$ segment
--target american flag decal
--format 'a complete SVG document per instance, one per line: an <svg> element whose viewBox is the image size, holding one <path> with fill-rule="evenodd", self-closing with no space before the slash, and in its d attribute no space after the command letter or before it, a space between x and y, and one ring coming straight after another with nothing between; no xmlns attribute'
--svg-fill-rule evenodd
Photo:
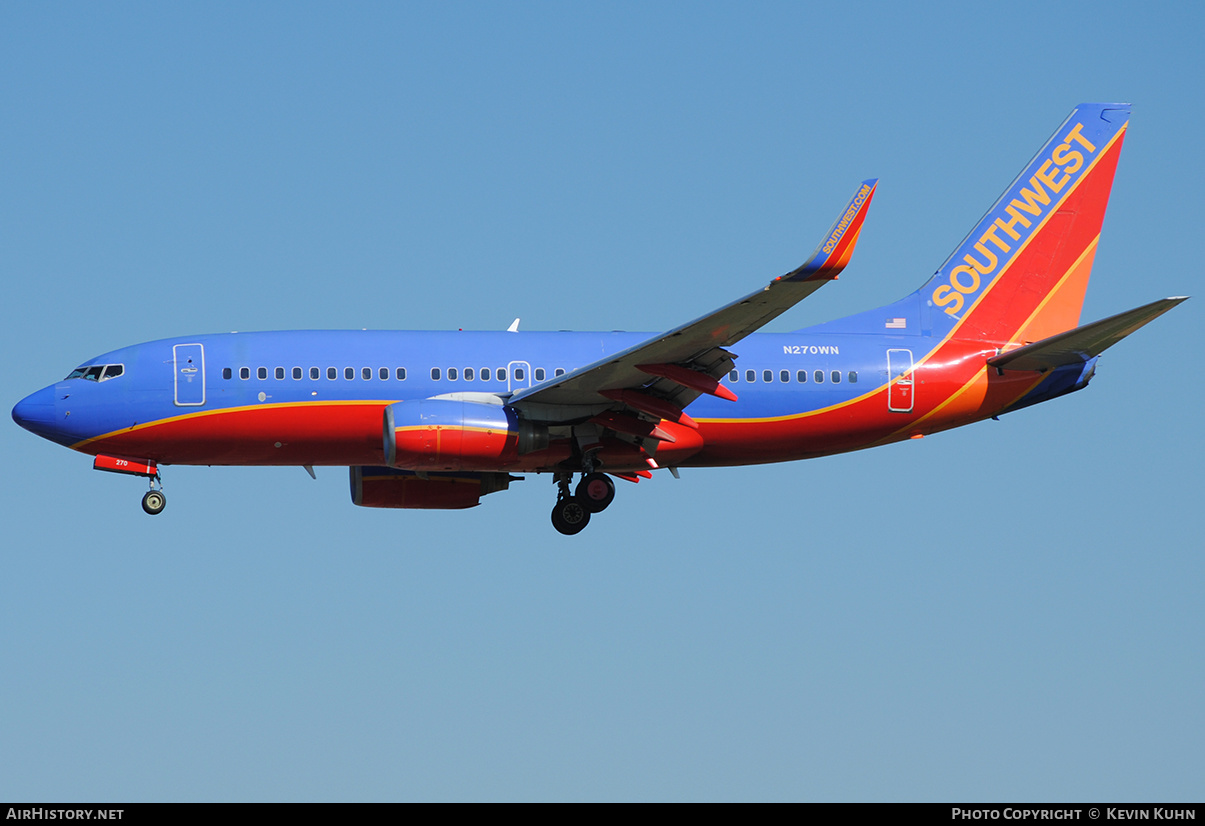
<svg viewBox="0 0 1205 826"><path fill-rule="evenodd" d="M906 318L890 318L885 323L885 328L890 329L902 329L906 328Z"/></svg>

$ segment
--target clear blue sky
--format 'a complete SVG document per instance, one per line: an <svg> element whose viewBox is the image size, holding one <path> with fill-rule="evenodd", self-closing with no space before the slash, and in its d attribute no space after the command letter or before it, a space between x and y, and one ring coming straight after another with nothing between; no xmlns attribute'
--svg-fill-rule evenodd
<svg viewBox="0 0 1205 826"><path fill-rule="evenodd" d="M552 483L534 476L466 513L378 512L352 506L344 470L168 468L168 510L152 520L140 511L141 481L91 471L89 460L8 424L0 428L0 799L82 800L749 799L836 800L1201 800L1205 765L1201 384L1193 368L1205 297L1195 298L1108 352L1089 390L1036 408L916 442L805 463L687 473L621 488L615 505L573 540L551 530ZM841 278L772 326L786 331L897 299L924 281L1078 101L1129 101L1135 107L1085 307L1085 321L1198 288L1202 185L1201 5L1186 3L861 4L291 3L7 3L0 6L0 336L5 406L59 378L84 359L129 343L191 333L290 328L503 329L518 315L525 329L667 329L741 295L804 261L860 179L882 178L855 260Z"/></svg>

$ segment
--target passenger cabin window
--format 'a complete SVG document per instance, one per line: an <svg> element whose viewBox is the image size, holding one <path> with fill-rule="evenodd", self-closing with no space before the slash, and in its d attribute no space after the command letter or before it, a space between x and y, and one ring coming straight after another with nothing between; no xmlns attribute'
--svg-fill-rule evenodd
<svg viewBox="0 0 1205 826"><path fill-rule="evenodd" d="M739 370L734 369L729 372L728 377L730 381L734 383L738 382Z"/></svg>
<svg viewBox="0 0 1205 826"><path fill-rule="evenodd" d="M249 379L250 375L250 369L247 367L241 367L239 373L240 379L244 380Z"/></svg>
<svg viewBox="0 0 1205 826"><path fill-rule="evenodd" d="M353 380L355 375L355 370L351 367L346 367L344 370L344 376L345 380Z"/></svg>
<svg viewBox="0 0 1205 826"><path fill-rule="evenodd" d="M505 368L497 368L496 372L496 376L498 381L507 381L507 372Z"/></svg>
<svg viewBox="0 0 1205 826"><path fill-rule="evenodd" d="M379 380L383 381L388 380L389 376L389 369L385 367L380 367L378 373Z"/></svg>
<svg viewBox="0 0 1205 826"><path fill-rule="evenodd" d="M327 380L335 380L338 374L336 368L332 367L328 367L327 372Z"/></svg>
<svg viewBox="0 0 1205 826"><path fill-rule="evenodd" d="M267 379L268 372L266 367L259 367L257 370L257 375L258 379L263 380Z"/></svg>
<svg viewBox="0 0 1205 826"><path fill-rule="evenodd" d="M318 380L320 377L320 369L316 367L310 367L310 380Z"/></svg>
<svg viewBox="0 0 1205 826"><path fill-rule="evenodd" d="M544 368L535 368L534 377L536 381L541 382L545 380L546 374Z"/></svg>
<svg viewBox="0 0 1205 826"><path fill-rule="evenodd" d="M301 380L303 377L303 371L301 367L295 366L292 370L292 378L295 380Z"/></svg>
<svg viewBox="0 0 1205 826"><path fill-rule="evenodd" d="M464 368L463 374L465 381L473 381L475 373L473 368Z"/></svg>
<svg viewBox="0 0 1205 826"><path fill-rule="evenodd" d="M430 374L433 381L439 381L441 377L441 370L437 367L433 367Z"/></svg>
<svg viewBox="0 0 1205 826"><path fill-rule="evenodd" d="M832 370L830 376L831 374L831 381L834 383L841 383L841 372L837 370Z"/></svg>
<svg viewBox="0 0 1205 826"><path fill-rule="evenodd" d="M756 381L756 374L755 370L749 369L746 370L745 379L748 382L752 383Z"/></svg>
<svg viewBox="0 0 1205 826"><path fill-rule="evenodd" d="M372 376L372 372L371 368L367 367L363 367L361 373L363 380L371 380Z"/></svg>
<svg viewBox="0 0 1205 826"><path fill-rule="evenodd" d="M525 372L523 368L516 367L513 372L515 381L520 381L524 380Z"/></svg>
<svg viewBox="0 0 1205 826"><path fill-rule="evenodd" d="M398 367L396 370L396 376L397 380L402 381L406 379L407 375L406 368L402 367Z"/></svg>
<svg viewBox="0 0 1205 826"><path fill-rule="evenodd" d="M851 383L857 383L857 371L849 371L848 378Z"/></svg>
<svg viewBox="0 0 1205 826"><path fill-rule="evenodd" d="M798 370L797 373L797 381L801 383L807 383L807 374L806 370Z"/></svg>
<svg viewBox="0 0 1205 826"><path fill-rule="evenodd" d="M491 374L490 368L481 368L480 373L480 377L482 381L489 381Z"/></svg>
<svg viewBox="0 0 1205 826"><path fill-rule="evenodd" d="M565 375L565 370L562 368L556 368L554 371L554 377L559 377Z"/></svg>
<svg viewBox="0 0 1205 826"><path fill-rule="evenodd" d="M780 370L780 381L784 383L789 383L790 379L790 374L789 370Z"/></svg>
<svg viewBox="0 0 1205 826"><path fill-rule="evenodd" d="M283 380L285 377L285 368L281 367L276 367L274 373L275 379L279 380Z"/></svg>
<svg viewBox="0 0 1205 826"><path fill-rule="evenodd" d="M449 381L455 381L458 377L458 373L457 368L449 368L447 372Z"/></svg>
<svg viewBox="0 0 1205 826"><path fill-rule="evenodd" d="M222 377L224 380L228 380L232 378L233 373L231 368L227 367L222 369Z"/></svg>
<svg viewBox="0 0 1205 826"><path fill-rule="evenodd" d="M773 372L770 370L763 370L763 381L770 384L773 380Z"/></svg>
<svg viewBox="0 0 1205 826"><path fill-rule="evenodd" d="M814 380L818 383L823 383L824 379L824 372L818 369L814 371Z"/></svg>

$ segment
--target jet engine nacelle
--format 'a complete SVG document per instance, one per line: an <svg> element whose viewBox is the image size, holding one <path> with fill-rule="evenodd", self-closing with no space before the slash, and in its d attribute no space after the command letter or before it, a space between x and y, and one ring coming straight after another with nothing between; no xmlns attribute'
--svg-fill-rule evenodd
<svg viewBox="0 0 1205 826"><path fill-rule="evenodd" d="M438 399L394 403L386 408L384 416L384 445L387 464L392 467L416 470L490 470L512 467L523 455L549 447L548 429L520 419L515 411L501 405Z"/></svg>
<svg viewBox="0 0 1205 826"><path fill-rule="evenodd" d="M505 473L489 472L485 473L431 474L380 467L352 466L350 470L351 497L355 505L367 507L419 509L463 509L478 506L481 496L508 488L512 477Z"/></svg>

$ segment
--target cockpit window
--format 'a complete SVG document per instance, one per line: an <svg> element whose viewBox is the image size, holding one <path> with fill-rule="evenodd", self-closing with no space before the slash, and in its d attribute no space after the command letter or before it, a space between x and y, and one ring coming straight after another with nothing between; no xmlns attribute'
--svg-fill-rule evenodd
<svg viewBox="0 0 1205 826"><path fill-rule="evenodd" d="M120 376L124 373L124 366L119 364L113 365L87 365L76 368L67 376L65 380L80 378L90 381L103 381Z"/></svg>

